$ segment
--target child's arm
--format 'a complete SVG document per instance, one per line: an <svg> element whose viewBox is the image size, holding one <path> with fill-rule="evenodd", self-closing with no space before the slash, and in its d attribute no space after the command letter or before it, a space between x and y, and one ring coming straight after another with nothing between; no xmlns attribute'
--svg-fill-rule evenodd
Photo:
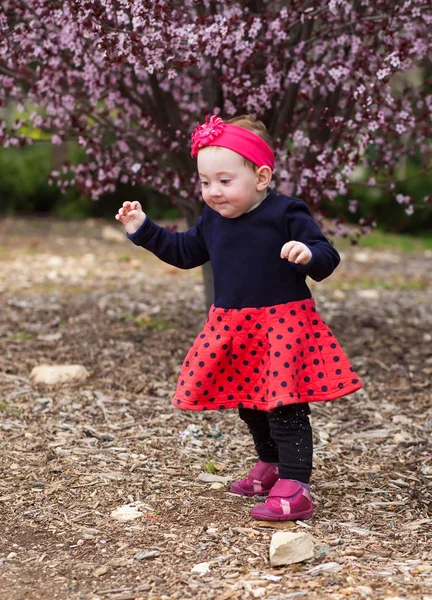
<svg viewBox="0 0 432 600"><path fill-rule="evenodd" d="M159 258L165 262L180 268L187 269L200 266L209 261L209 257L202 231L202 216L198 219L196 224L185 233L171 232L164 228L157 225L146 216L138 202L131 203L125 202L116 215L116 219L121 221L125 226L129 238L134 244L145 248L153 253Z"/></svg>
<svg viewBox="0 0 432 600"><path fill-rule="evenodd" d="M302 201L296 201L289 208L286 214L286 227L290 242L284 245L281 252L281 256L286 258L296 264L297 269L306 274L316 281L321 281L330 275L338 265L340 261L340 255L323 234L314 220L307 205Z"/></svg>

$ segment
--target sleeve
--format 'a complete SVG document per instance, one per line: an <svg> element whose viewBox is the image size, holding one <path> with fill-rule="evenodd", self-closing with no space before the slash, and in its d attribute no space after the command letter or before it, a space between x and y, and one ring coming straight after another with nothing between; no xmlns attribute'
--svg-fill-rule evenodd
<svg viewBox="0 0 432 600"><path fill-rule="evenodd" d="M195 225L185 232L171 232L163 227L157 225L146 215L146 219L136 233L126 235L135 245L143 247L150 251L163 261L179 268L188 269L200 266L209 261L209 256L205 242L203 232L203 216L199 217Z"/></svg>
<svg viewBox="0 0 432 600"><path fill-rule="evenodd" d="M314 220L306 203L302 201L295 201L289 208L286 214L286 230L288 234L288 240L294 240L299 241L308 246L312 253L312 259L307 265L294 265L299 271L306 274L316 281L320 281L331 275L340 262L340 256L336 250L323 234Z"/></svg>

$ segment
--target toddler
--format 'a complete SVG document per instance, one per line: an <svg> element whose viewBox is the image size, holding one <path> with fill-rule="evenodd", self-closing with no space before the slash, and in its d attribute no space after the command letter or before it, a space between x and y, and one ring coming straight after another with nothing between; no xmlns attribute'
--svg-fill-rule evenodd
<svg viewBox="0 0 432 600"><path fill-rule="evenodd" d="M339 255L317 226L306 204L300 200L268 191L274 166L274 156L265 126L250 115L240 116L225 122L214 114L192 133L192 156L196 158L205 207L195 226L184 233L172 232L156 225L146 216L138 202L125 202L115 217L125 225L129 240L149 250L165 262L187 270L210 261L214 277L215 298L204 327L185 357L173 402L174 406L187 410L211 410L236 409L251 433L259 460L245 478L231 484L232 493L246 496L267 495L266 502L254 507L251 514L254 519L278 521L311 518L313 510L309 484L312 468L312 437L309 402L331 401L361 388L361 383L332 332L318 313L306 282L306 275L319 282L329 276L340 262Z"/></svg>

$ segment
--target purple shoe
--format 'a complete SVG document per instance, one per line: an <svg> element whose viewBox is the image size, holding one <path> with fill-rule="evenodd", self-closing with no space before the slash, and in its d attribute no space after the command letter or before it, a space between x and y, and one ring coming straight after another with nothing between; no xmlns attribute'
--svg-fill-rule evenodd
<svg viewBox="0 0 432 600"><path fill-rule="evenodd" d="M255 466L244 479L231 483L231 492L237 494L245 496L266 495L272 488L278 479L278 468L276 465L259 460Z"/></svg>
<svg viewBox="0 0 432 600"><path fill-rule="evenodd" d="M311 518L313 511L312 499L309 492L298 483L292 480L284 479L279 479L272 488L265 503L254 507L251 512L251 517L258 520L275 521L302 520Z"/></svg>

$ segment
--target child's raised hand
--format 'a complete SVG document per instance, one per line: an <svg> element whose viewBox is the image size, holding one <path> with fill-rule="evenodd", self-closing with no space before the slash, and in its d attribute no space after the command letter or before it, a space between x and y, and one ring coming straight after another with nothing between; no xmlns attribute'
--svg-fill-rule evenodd
<svg viewBox="0 0 432 600"><path fill-rule="evenodd" d="M123 223L128 234L132 234L136 232L144 222L146 218L146 215L143 211L141 205L138 201L130 202L131 201L126 201L115 216L116 219Z"/></svg>
<svg viewBox="0 0 432 600"><path fill-rule="evenodd" d="M281 258L285 259L296 264L301 264L305 265L309 263L312 258L312 254L310 249L304 243L297 241L293 240L283 245L281 252Z"/></svg>

